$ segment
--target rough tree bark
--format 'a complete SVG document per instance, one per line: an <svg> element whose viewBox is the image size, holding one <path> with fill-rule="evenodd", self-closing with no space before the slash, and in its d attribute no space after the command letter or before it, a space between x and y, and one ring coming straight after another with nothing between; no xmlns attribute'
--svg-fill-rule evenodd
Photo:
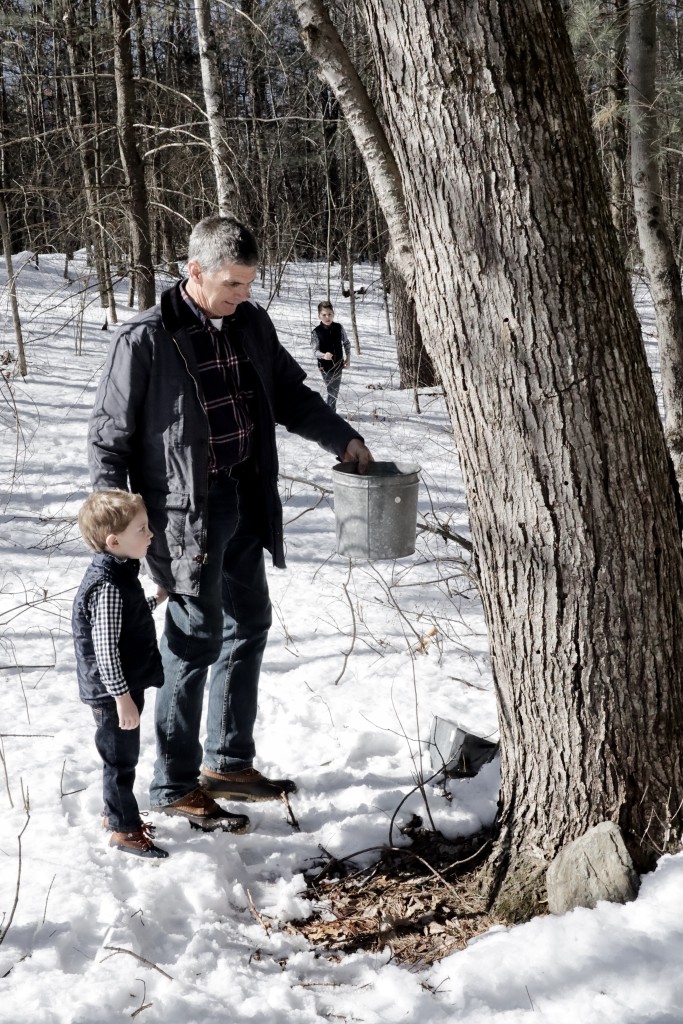
<svg viewBox="0 0 683 1024"><path fill-rule="evenodd" d="M129 190L129 217L133 255L133 270L138 290L138 309L143 310L154 305L156 300L148 208L148 198L143 164L136 141L134 109L135 105L131 40L130 0L112 0L112 11L114 31L114 75L117 99L117 126L120 155Z"/></svg>
<svg viewBox="0 0 683 1024"><path fill-rule="evenodd" d="M440 382L430 355L425 347L417 315L413 296L409 293L403 278L389 265L389 279L391 292L399 371L399 385L401 389L414 389L416 411L420 411L418 389L434 387Z"/></svg>
<svg viewBox="0 0 683 1024"><path fill-rule="evenodd" d="M676 498L671 482L666 447L628 280L618 249L597 157L560 7L556 2L478 0L416 5L407 0L361 0L384 101L388 136L402 179L415 261L415 293L419 323L446 390L466 485L498 700L502 758L499 834L493 869L496 909L511 919L526 917L539 908L546 865L562 846L602 819L618 822L639 869L651 868L660 852L676 846L683 787L680 752L683 741L683 566Z"/></svg>
<svg viewBox="0 0 683 1024"><path fill-rule="evenodd" d="M630 0L630 73L631 153L633 188L638 235L654 304L659 346L666 436L679 484L683 487L683 297L680 274L662 201L662 189L657 158L658 138L657 115L655 107L656 89L655 79L657 35L656 21L657 9L656 0Z"/></svg>

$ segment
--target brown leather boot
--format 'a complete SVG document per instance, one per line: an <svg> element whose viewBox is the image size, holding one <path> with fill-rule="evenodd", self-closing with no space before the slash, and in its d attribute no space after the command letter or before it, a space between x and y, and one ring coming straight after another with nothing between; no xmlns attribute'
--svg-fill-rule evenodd
<svg viewBox="0 0 683 1024"><path fill-rule="evenodd" d="M222 773L203 767L200 771L200 786L214 798L255 802L282 798L282 794L292 794L298 790L294 781L287 779L269 779L253 768L249 768L232 772Z"/></svg>
<svg viewBox="0 0 683 1024"><path fill-rule="evenodd" d="M246 815L230 814L218 805L202 788L198 787L190 793L170 804L152 807L151 810L173 816L179 816L187 818L190 823L191 827L205 831L222 831L236 834L240 834L250 831L250 820Z"/></svg>
<svg viewBox="0 0 683 1024"><path fill-rule="evenodd" d="M144 858L161 859L168 857L168 853L154 844L153 839L155 831L155 826L146 823L140 822L139 828L129 832L122 832L112 831L109 846L118 850Z"/></svg>

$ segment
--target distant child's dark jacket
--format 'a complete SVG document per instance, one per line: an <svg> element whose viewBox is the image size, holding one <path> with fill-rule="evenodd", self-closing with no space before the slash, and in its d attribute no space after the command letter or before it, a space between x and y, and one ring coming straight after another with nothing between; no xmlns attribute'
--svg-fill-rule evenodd
<svg viewBox="0 0 683 1024"><path fill-rule="evenodd" d="M77 675L81 700L89 704L99 704L112 700L100 678L92 638L92 626L88 611L89 598L95 586L104 581L110 582L119 591L123 608L121 632L118 647L123 672L130 691L137 691L150 687L160 687L163 683L163 672L157 644L155 625L148 602L138 578L140 563L135 559L121 560L108 553L96 553L86 572L73 604L72 623L77 665Z"/></svg>
<svg viewBox="0 0 683 1024"><path fill-rule="evenodd" d="M318 368L326 370L341 368L346 356L343 343L343 330L341 324L333 321L329 326L321 323L312 331L317 337L319 350L323 352L331 352L333 356L333 361L318 359Z"/></svg>

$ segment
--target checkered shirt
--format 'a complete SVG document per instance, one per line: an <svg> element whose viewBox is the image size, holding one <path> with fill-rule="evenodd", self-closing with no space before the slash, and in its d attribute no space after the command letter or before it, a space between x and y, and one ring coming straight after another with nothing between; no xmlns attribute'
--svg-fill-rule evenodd
<svg viewBox="0 0 683 1024"><path fill-rule="evenodd" d="M112 698L124 695L130 691L123 673L119 651L119 643L121 636L123 604L119 589L109 581L103 580L94 587L89 596L86 609L91 623L93 644L97 666L102 683ZM148 597L147 601L152 612L157 607L157 597Z"/></svg>
<svg viewBox="0 0 683 1024"><path fill-rule="evenodd" d="M181 282L180 293L201 326L191 332L193 346L199 370L204 405L209 422L209 472L215 472L241 463L251 455L254 431L252 408L255 391L254 372L247 357L230 337L230 318L223 318L222 329L217 328L206 315L192 300Z"/></svg>

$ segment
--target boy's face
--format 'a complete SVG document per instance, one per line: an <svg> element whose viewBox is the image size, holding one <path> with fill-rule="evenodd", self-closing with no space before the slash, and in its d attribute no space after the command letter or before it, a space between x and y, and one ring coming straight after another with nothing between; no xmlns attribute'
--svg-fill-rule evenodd
<svg viewBox="0 0 683 1024"><path fill-rule="evenodd" d="M323 308L320 312L320 319L322 323L329 326L333 322L334 312L332 309Z"/></svg>
<svg viewBox="0 0 683 1024"><path fill-rule="evenodd" d="M128 525L121 533L108 535L105 542L109 552L120 558L144 559L153 536L148 525L148 517L144 509L137 513Z"/></svg>

